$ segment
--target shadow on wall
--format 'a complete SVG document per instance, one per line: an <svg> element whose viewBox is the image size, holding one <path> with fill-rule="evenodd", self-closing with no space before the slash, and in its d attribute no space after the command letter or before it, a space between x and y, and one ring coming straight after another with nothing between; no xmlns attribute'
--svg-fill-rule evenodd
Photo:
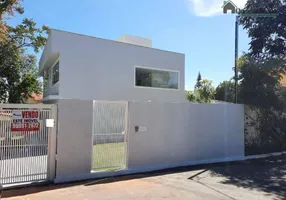
<svg viewBox="0 0 286 200"><path fill-rule="evenodd" d="M222 184L233 185L239 187L258 190L262 191L276 195L276 199L282 200L286 200L286 178L285 180L286 172L286 156L279 157L272 157L264 159L259 160L245 161L241 164L229 166L225 163L225 167L213 167L211 170L211 174L214 176L222 176L227 178L221 182Z"/></svg>

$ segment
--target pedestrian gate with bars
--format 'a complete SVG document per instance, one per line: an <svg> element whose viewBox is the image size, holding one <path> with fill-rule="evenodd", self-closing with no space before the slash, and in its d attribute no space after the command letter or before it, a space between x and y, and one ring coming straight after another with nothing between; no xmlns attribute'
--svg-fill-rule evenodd
<svg viewBox="0 0 286 200"><path fill-rule="evenodd" d="M11 184L27 182L35 182L53 180L55 175L56 134L56 122L57 110L55 105L25 104L0 104L0 184ZM21 113L37 113L38 118L37 119L37 127L28 119L27 123L21 123L24 125L15 125L15 119L21 118ZM47 119L51 119L49 125L47 124Z"/></svg>
<svg viewBox="0 0 286 200"><path fill-rule="evenodd" d="M93 127L92 160L92 171L111 171L123 169L127 167L127 146L128 106L128 102L122 102L100 101L94 101L93 108Z"/></svg>

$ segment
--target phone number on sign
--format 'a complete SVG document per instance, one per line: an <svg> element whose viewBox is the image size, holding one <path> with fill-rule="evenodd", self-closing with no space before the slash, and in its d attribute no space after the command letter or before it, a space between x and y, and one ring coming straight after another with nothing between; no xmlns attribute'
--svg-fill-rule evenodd
<svg viewBox="0 0 286 200"><path fill-rule="evenodd" d="M40 126L40 124L38 123L12 123L11 127L12 131L35 131L39 130Z"/></svg>

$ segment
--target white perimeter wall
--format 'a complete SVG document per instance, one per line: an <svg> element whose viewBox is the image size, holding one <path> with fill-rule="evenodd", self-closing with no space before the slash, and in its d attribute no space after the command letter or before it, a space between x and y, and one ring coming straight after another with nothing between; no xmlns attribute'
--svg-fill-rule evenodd
<svg viewBox="0 0 286 200"><path fill-rule="evenodd" d="M243 105L224 104L201 104L179 103L130 103L129 160L129 168L152 168L152 166L160 167L176 166L183 164L193 163L190 161L211 161L238 158L244 156L244 109ZM146 132L135 132L134 128L136 125L148 128Z"/></svg>
<svg viewBox="0 0 286 200"><path fill-rule="evenodd" d="M129 102L128 161L128 169L120 172L94 174L90 173L91 168L92 128L92 101L74 100L60 100L59 105L59 116L57 168L56 178L55 182L61 182L107 176L147 171L171 167L205 163L218 162L230 160L236 160L244 158L244 105L201 104L179 103L155 103ZM140 132L135 132L135 126L146 127L146 131Z"/></svg>

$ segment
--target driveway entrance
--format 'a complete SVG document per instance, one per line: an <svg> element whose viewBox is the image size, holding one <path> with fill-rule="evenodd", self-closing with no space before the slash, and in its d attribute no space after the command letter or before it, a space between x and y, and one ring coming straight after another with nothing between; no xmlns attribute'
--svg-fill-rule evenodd
<svg viewBox="0 0 286 200"><path fill-rule="evenodd" d="M48 105L6 104L1 104L0 107L0 183L4 185L7 184L15 184L29 182L35 182L53 180L55 168L55 155L56 149L55 145L56 131L56 107L53 105ZM52 119L55 121L49 121L53 124L48 124L47 119Z"/></svg>

